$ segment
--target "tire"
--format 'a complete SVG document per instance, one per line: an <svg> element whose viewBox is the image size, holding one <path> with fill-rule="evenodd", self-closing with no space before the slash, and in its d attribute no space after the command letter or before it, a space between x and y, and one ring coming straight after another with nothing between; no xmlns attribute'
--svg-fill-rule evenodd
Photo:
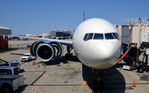
<svg viewBox="0 0 149 93"><path fill-rule="evenodd" d="M3 93L14 93L13 90L12 86L11 86L8 84L4 84L3 86L2 84L1 91Z"/></svg>
<svg viewBox="0 0 149 93"><path fill-rule="evenodd" d="M144 68L145 67L141 66L137 68L137 72L142 73L144 72Z"/></svg>
<svg viewBox="0 0 149 93"><path fill-rule="evenodd" d="M143 65L139 70L140 73L143 73L144 71Z"/></svg>
<svg viewBox="0 0 149 93"><path fill-rule="evenodd" d="M66 53L65 58L67 60L71 60L73 58L73 54L72 53L70 54Z"/></svg>

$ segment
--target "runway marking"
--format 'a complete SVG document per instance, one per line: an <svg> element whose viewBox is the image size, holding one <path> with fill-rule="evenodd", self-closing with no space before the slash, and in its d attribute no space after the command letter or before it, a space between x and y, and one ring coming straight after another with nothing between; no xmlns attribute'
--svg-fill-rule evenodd
<svg viewBox="0 0 149 93"><path fill-rule="evenodd" d="M31 83L31 85L35 85L33 84L40 79L44 74L45 76L46 71L44 71L44 72Z"/></svg>
<svg viewBox="0 0 149 93"><path fill-rule="evenodd" d="M44 74L44 76L38 83L35 87L33 87L30 93L32 93L36 90L35 89L39 88L38 87L48 75L46 74Z"/></svg>

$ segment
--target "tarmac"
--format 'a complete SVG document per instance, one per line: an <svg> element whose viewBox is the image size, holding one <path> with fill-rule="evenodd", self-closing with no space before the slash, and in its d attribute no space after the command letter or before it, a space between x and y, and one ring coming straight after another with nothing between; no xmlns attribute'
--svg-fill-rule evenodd
<svg viewBox="0 0 149 93"><path fill-rule="evenodd" d="M92 93L92 89L88 86L82 86L82 85L84 81L82 77L82 65L76 57L73 58L75 59L69 60L65 60L64 56L65 52L61 58L57 58L53 60L45 65L38 59L28 62L21 62L21 68L23 69L20 75L24 75L24 80L25 86L24 86L15 92L17 93ZM147 70L143 73L137 73L136 70L130 71L123 70L122 67L123 64L121 64L106 70L101 76L103 78L104 82L104 88L100 90L100 93L148 93L149 89L149 74ZM20 48L18 49L0 52L0 58L5 60L8 61L12 60L16 60L16 59L20 61L23 54L29 52L29 50L25 50ZM32 64L33 62L37 63L33 66ZM32 44L33 41L28 42ZM86 76L89 77L88 73ZM13 42L10 43L13 44ZM135 87L132 86L135 85Z"/></svg>

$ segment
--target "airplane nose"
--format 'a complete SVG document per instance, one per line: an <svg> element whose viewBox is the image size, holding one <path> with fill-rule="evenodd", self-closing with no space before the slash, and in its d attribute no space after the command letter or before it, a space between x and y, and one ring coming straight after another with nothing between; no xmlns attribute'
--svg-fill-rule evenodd
<svg viewBox="0 0 149 93"><path fill-rule="evenodd" d="M101 45L100 48L98 45L98 51L101 51L97 53L99 54L96 56L98 60L97 62L96 60L96 65L98 68L102 68L102 69L110 67L115 64L118 58L119 58L120 52L120 43L114 42L110 43L112 42L108 43L110 42L103 44L101 49ZM98 67L97 65L98 63Z"/></svg>
<svg viewBox="0 0 149 93"><path fill-rule="evenodd" d="M111 58L113 55L114 57L115 51L116 53L119 47L115 44L113 43L114 44L110 43L106 43L104 47L103 45L103 49L100 51L102 51L102 55L103 55L105 59Z"/></svg>
<svg viewBox="0 0 149 93"><path fill-rule="evenodd" d="M95 42L94 45L96 45L92 47L92 46L87 50L85 54L82 55L84 56L79 56L81 60L82 63L90 67L97 69L105 69L110 67L114 65L118 59L120 54L120 46L121 46L120 42L115 42L116 41L112 42Z"/></svg>
<svg viewBox="0 0 149 93"><path fill-rule="evenodd" d="M99 53L99 57L101 57L105 59L107 59L111 57L112 56L114 56L115 52L117 52L119 50L120 46L118 43L114 42L108 42L101 45L101 44L98 45L97 43L96 49L99 49L97 50L101 52L97 52ZM100 47L99 48L99 46L100 46Z"/></svg>

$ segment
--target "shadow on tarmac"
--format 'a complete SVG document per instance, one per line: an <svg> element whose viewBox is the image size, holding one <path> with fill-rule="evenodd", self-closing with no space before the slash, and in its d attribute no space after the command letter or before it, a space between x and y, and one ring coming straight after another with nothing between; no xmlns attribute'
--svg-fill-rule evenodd
<svg viewBox="0 0 149 93"><path fill-rule="evenodd" d="M23 86L14 92L17 93L22 93L28 85L25 85Z"/></svg>
<svg viewBox="0 0 149 93"><path fill-rule="evenodd" d="M55 56L51 61L47 62L44 63L47 65L59 65L60 63L67 64L69 62L67 61L76 62L80 62L78 58L76 57L78 56L74 56L70 59L66 59L65 56L60 56L62 57ZM37 64L39 64L44 62L40 62Z"/></svg>
<svg viewBox="0 0 149 93"><path fill-rule="evenodd" d="M145 68L146 72L149 72L149 65L146 65Z"/></svg>
<svg viewBox="0 0 149 93"><path fill-rule="evenodd" d="M105 70L101 70L100 78L104 81L102 82L101 83L100 90L99 88L100 93L125 93L125 89L126 85L125 80L122 74L117 70L115 66L114 66L110 68ZM94 87L95 87L97 86L93 84L95 84L92 79L92 75L91 70L92 72L91 68L88 67L84 65L82 65L82 76L85 82L86 80L90 88L94 91L96 91Z"/></svg>
<svg viewBox="0 0 149 93"><path fill-rule="evenodd" d="M0 50L0 52L6 52L16 50L19 48L7 48L9 49L4 49Z"/></svg>
<svg viewBox="0 0 149 93"><path fill-rule="evenodd" d="M12 55L18 55L23 56L25 54L19 53L9 53Z"/></svg>

